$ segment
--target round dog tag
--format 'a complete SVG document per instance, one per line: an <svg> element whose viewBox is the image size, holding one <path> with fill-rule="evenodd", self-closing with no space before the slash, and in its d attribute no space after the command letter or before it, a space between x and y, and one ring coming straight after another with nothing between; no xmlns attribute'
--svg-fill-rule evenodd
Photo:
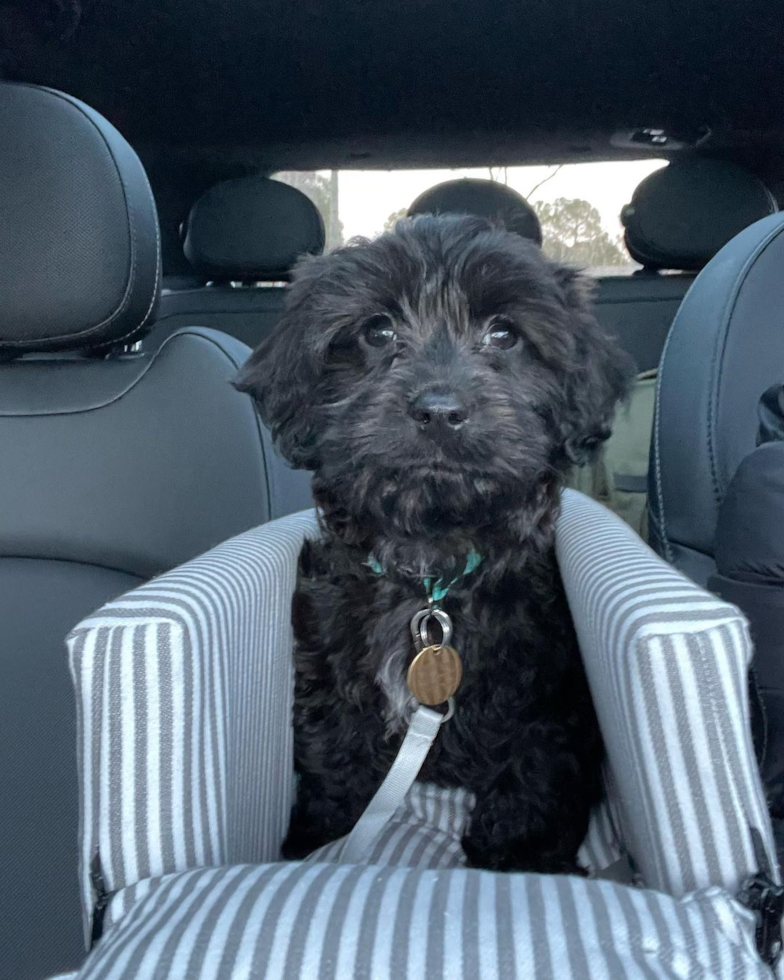
<svg viewBox="0 0 784 980"><path fill-rule="evenodd" d="M455 694L460 684L462 676L462 666L459 654L451 646L436 646L430 645L421 650L410 665L407 675L407 684L414 697L423 705L434 706L444 703Z"/></svg>

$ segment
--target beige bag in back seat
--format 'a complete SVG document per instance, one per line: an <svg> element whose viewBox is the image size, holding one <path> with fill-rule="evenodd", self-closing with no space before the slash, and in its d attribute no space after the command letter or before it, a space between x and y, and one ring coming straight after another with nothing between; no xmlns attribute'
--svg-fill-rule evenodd
<svg viewBox="0 0 784 980"><path fill-rule="evenodd" d="M657 373L655 369L638 375L628 402L620 407L613 425L613 433L603 448L602 454L595 464L573 472L568 484L609 507L638 533L643 539L647 541L647 488L649 457L655 402Z"/></svg>

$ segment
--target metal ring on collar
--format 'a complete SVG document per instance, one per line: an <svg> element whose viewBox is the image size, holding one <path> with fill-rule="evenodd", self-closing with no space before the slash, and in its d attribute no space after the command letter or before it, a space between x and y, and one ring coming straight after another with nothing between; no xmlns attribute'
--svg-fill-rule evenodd
<svg viewBox="0 0 784 980"><path fill-rule="evenodd" d="M441 647L450 645L452 634L452 625L450 617L441 610L435 609L427 612L422 618L417 617L417 622L420 639L424 647L432 645ZM439 643L432 644L429 635L429 622L431 618L435 618L441 628L442 633L442 637Z"/></svg>
<svg viewBox="0 0 784 980"><path fill-rule="evenodd" d="M442 719L440 724L443 724L448 721L452 718L455 712L455 706L454 697L450 697L447 702L448 708Z"/></svg>
<svg viewBox="0 0 784 980"><path fill-rule="evenodd" d="M419 630L421 622L427 617L431 616L430 609L420 610L412 619L410 626L412 636L415 645L418 651L422 648L422 644L420 642L420 635Z"/></svg>

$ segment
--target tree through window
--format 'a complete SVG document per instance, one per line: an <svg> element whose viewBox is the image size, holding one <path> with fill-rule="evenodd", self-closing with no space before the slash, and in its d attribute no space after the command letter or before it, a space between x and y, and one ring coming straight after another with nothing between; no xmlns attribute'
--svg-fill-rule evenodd
<svg viewBox="0 0 784 980"><path fill-rule="evenodd" d="M627 265L629 260L623 249L620 238L613 239L603 227L599 211L587 201L577 198L558 198L553 202L535 202L533 206L541 222L543 235L543 251L555 260L579 266L599 267Z"/></svg>

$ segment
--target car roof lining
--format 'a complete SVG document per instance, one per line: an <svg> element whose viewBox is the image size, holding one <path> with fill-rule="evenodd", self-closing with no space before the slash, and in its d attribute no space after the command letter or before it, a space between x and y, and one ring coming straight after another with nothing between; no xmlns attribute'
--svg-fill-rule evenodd
<svg viewBox="0 0 784 980"><path fill-rule="evenodd" d="M779 96L784 78L784 48L778 43L784 21L780 5L766 0L692 0L687 4L653 4L646 0L577 0L522 3L518 0L414 0L399 4L373 4L357 0L214 0L188 5L179 0L6 0L0 12L0 70L7 77L63 88L104 113L134 145L178 147L192 157L217 149L225 161L254 157L256 170L364 167L511 164L628 158L637 154L612 147L611 134L627 127L658 126L675 132L706 126L712 131L709 152L733 155L779 156L784 140L784 112Z"/></svg>
<svg viewBox="0 0 784 980"><path fill-rule="evenodd" d="M53 86L81 98L112 121L139 153L150 175L160 213L167 273L186 272L177 230L193 202L211 185L229 178L278 170L432 168L565 163L673 156L613 145L613 134L630 127L659 126L674 132L708 126L711 134L700 151L734 160L757 173L782 201L784 182L784 47L778 43L784 21L781 5L765 0L691 0L686 4L653 4L648 0L483 0L409 0L405 3L374 4L361 0L214 0L5 0L0 6L0 77Z"/></svg>

